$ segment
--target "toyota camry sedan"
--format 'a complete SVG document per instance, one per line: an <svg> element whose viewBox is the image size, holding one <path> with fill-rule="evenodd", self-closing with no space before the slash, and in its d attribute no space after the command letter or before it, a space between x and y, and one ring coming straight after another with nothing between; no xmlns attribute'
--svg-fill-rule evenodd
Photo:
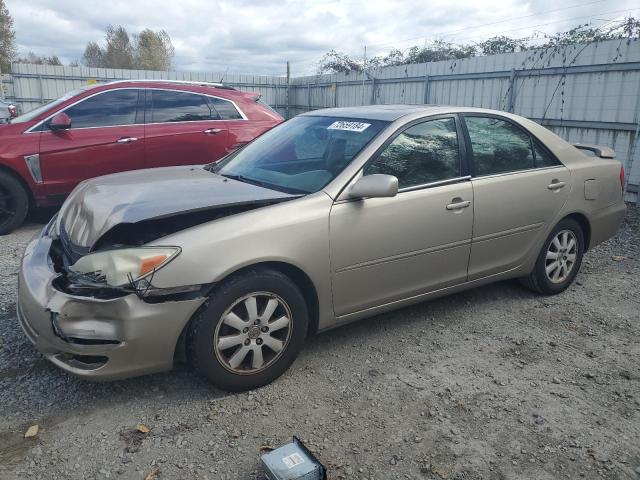
<svg viewBox="0 0 640 480"><path fill-rule="evenodd" d="M612 150L594 145L571 145L538 124L516 115L491 110L438 106L375 106L321 110L305 114L279 125L215 164L171 167L114 174L82 182L67 199L58 214L26 248L20 272L18 318L28 338L55 366L88 379L117 379L172 369L175 362L184 359L218 387L234 391L251 389L273 381L291 365L309 335L390 310L499 280L517 278L540 295L558 294L570 286L578 272L584 252L614 235L624 216L623 171Z"/></svg>

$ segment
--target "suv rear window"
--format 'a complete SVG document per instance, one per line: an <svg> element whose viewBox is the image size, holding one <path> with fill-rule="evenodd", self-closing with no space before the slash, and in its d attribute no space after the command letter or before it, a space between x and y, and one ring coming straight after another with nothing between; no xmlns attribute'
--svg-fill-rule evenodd
<svg viewBox="0 0 640 480"><path fill-rule="evenodd" d="M220 116L221 120L229 120L242 119L242 116L235 107L232 102L225 100L213 97L209 97L209 99Z"/></svg>
<svg viewBox="0 0 640 480"><path fill-rule="evenodd" d="M161 123L212 120L218 120L220 117L209 101L209 97L193 93L163 90L152 90L151 123Z"/></svg>

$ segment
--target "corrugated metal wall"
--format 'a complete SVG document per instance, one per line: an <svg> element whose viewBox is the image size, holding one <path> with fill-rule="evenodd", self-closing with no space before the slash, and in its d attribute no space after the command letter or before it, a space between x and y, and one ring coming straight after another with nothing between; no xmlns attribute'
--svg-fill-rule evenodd
<svg viewBox="0 0 640 480"><path fill-rule="evenodd" d="M640 41L617 40L585 45L575 45L559 48L413 65L373 69L365 74L355 73L311 76L294 78L290 97L290 114L294 115L317 108L396 103L417 104L428 103L448 105L481 107L510 111L538 121L571 142L596 143L608 145L615 149L627 172L628 200L637 200L640 181L640 149L638 145L638 133L640 122Z"/></svg>
<svg viewBox="0 0 640 480"><path fill-rule="evenodd" d="M430 103L491 108L510 111L536 120L571 142L596 143L607 145L615 149L627 172L627 200L637 200L640 181L640 146L638 140L640 129L640 40L610 41L585 45L574 45L551 49L432 63L373 69L365 74L355 73L311 76L292 78L289 89L285 77L242 75L229 75L211 72L156 72L15 64L11 75L3 81L7 96L16 100L25 111L92 81L103 82L118 79L169 79L216 82L221 80L242 90L261 92L265 101L287 117L318 108L397 103L417 104Z"/></svg>
<svg viewBox="0 0 640 480"><path fill-rule="evenodd" d="M5 76L4 84L5 96L18 104L24 113L42 104L59 97L65 93L91 83L101 83L124 79L161 79L212 82L223 82L244 91L260 92L267 103L275 107L284 115L287 96L286 78L282 77L251 75L234 75L217 72L194 72L127 70L79 67L20 64L12 64L12 74Z"/></svg>

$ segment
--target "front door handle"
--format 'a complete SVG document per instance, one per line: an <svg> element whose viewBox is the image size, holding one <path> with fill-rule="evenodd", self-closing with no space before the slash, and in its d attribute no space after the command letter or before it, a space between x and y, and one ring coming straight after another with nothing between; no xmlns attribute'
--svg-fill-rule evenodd
<svg viewBox="0 0 640 480"><path fill-rule="evenodd" d="M202 132L208 135L214 135L223 131L222 129L216 128L210 128L205 130Z"/></svg>
<svg viewBox="0 0 640 480"><path fill-rule="evenodd" d="M138 138L136 137L122 137L115 142L121 144L125 144L132 143L138 141Z"/></svg>
<svg viewBox="0 0 640 480"><path fill-rule="evenodd" d="M446 206L446 209L451 211L454 210L458 210L469 207L471 203L471 201L467 201L463 200L460 198L454 198L451 203Z"/></svg>
<svg viewBox="0 0 640 480"><path fill-rule="evenodd" d="M550 190L558 190L564 187L566 184L565 182L559 181L556 179L555 179L546 187Z"/></svg>

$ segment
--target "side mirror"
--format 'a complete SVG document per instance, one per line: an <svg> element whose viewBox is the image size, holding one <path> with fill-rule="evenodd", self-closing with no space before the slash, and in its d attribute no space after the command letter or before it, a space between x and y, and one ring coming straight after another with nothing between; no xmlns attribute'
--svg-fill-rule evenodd
<svg viewBox="0 0 640 480"><path fill-rule="evenodd" d="M66 113L62 112L57 114L53 117L49 123L49 130L56 131L67 130L71 128L71 119Z"/></svg>
<svg viewBox="0 0 640 480"><path fill-rule="evenodd" d="M371 198L392 197L396 196L398 189L398 180L396 176L381 174L373 174L361 177L350 189L348 193L350 198Z"/></svg>

